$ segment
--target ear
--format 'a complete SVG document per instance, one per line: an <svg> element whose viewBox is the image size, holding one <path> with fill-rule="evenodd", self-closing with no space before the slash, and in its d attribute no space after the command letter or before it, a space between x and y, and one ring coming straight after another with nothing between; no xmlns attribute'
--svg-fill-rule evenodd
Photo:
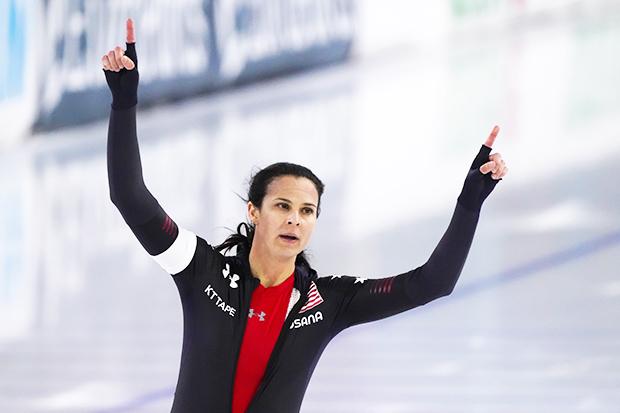
<svg viewBox="0 0 620 413"><path fill-rule="evenodd" d="M260 215L260 210L250 202L248 202L248 214L249 218L254 225L256 225L259 219Z"/></svg>

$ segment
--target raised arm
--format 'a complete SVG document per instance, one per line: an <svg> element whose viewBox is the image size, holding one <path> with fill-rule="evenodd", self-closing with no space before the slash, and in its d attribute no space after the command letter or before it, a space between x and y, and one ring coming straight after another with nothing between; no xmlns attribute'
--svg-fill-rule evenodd
<svg viewBox="0 0 620 413"><path fill-rule="evenodd" d="M496 126L476 157L469 170L449 226L428 260L424 265L406 273L390 278L367 280L356 278L343 281L348 284L346 295L351 298L346 301L340 328L345 328L352 325L384 318L429 302L435 299L451 293L460 275L472 243L482 204L497 184L508 172L504 162L499 154L490 154L491 148L500 129Z"/></svg>
<svg viewBox="0 0 620 413"><path fill-rule="evenodd" d="M491 154L492 146L499 132L499 127L495 126L474 160L467 175L452 218L448 227L442 238L426 263L418 269L416 275L409 278L406 283L407 292L417 305L423 304L434 299L451 293L460 275L472 243L480 212L483 203L501 179L508 173L508 169L499 153Z"/></svg>
<svg viewBox="0 0 620 413"><path fill-rule="evenodd" d="M133 22L130 18L127 22L127 43L125 52L121 47L117 47L102 58L103 67L107 82L112 94L112 106L108 134L107 158L110 195L112 201L147 252L152 255L157 255L167 250L174 242L178 234L178 229L175 223L170 219L144 184L136 128L136 113L138 81L138 66Z"/></svg>

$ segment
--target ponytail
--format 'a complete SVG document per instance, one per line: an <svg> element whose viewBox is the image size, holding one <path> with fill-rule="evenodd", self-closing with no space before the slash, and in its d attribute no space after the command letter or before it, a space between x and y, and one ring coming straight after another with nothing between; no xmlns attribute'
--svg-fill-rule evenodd
<svg viewBox="0 0 620 413"><path fill-rule="evenodd" d="M236 247L237 256L238 255L245 252L249 254L254 236L255 230L254 224L250 224L243 222L237 226L236 232L228 236L224 242L218 246L214 247L216 251L225 253Z"/></svg>

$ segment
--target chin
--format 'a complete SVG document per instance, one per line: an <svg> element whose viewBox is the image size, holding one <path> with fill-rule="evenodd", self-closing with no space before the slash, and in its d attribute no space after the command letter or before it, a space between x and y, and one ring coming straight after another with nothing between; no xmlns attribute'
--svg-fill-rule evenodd
<svg viewBox="0 0 620 413"><path fill-rule="evenodd" d="M291 259L296 259L297 255L298 255L304 250L299 248L295 248L293 249L288 249L284 251L281 250L280 256L284 259L286 260Z"/></svg>

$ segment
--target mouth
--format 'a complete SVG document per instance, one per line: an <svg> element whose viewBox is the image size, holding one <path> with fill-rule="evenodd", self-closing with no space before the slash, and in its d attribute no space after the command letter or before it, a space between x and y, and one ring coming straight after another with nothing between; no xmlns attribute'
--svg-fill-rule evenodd
<svg viewBox="0 0 620 413"><path fill-rule="evenodd" d="M280 235L280 238L286 242L292 243L298 241L299 238L293 234L284 234Z"/></svg>

